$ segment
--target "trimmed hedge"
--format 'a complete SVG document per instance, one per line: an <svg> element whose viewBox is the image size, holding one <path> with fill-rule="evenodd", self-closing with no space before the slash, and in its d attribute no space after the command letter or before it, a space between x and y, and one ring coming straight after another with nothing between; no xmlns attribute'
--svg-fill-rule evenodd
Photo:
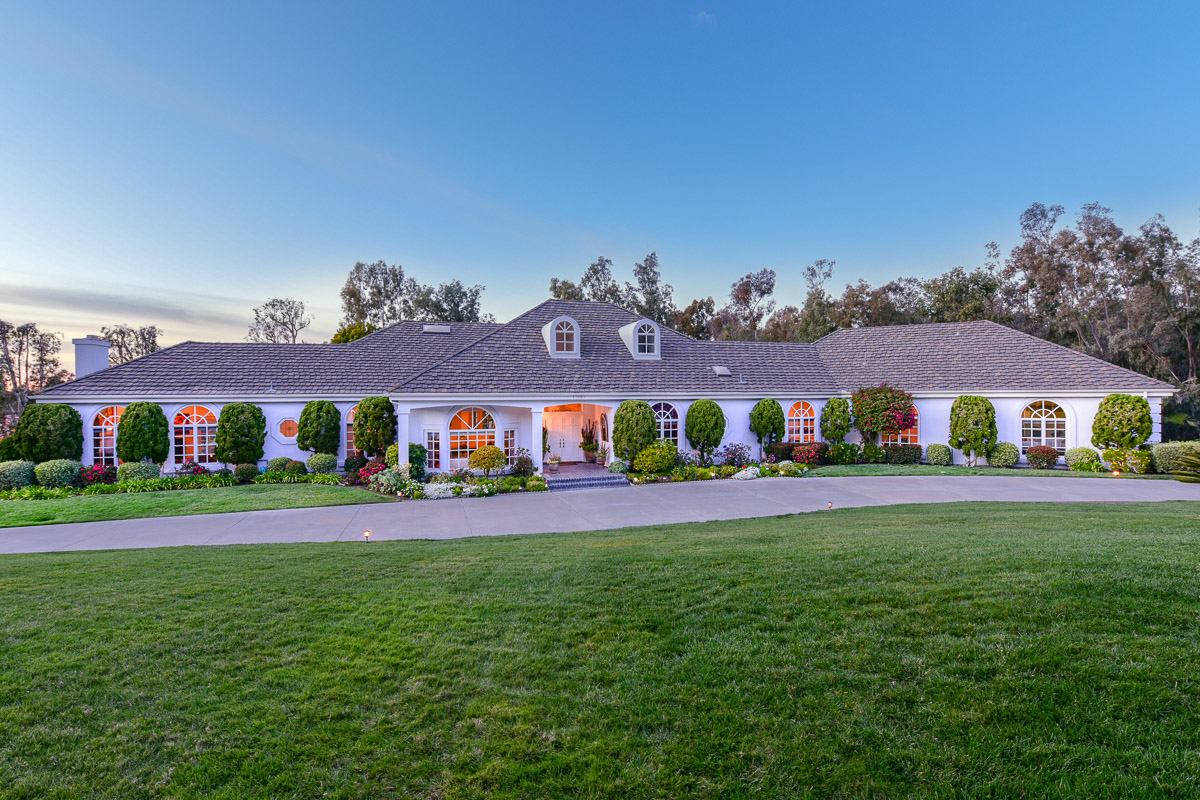
<svg viewBox="0 0 1200 800"><path fill-rule="evenodd" d="M35 469L36 465L33 461L12 460L0 462L0 491L5 490L21 489L35 484L36 480Z"/></svg>
<svg viewBox="0 0 1200 800"><path fill-rule="evenodd" d="M646 447L637 455L633 462L633 468L634 472L651 473L663 473L671 471L675 467L677 450L674 444L666 440L657 440Z"/></svg>
<svg viewBox="0 0 1200 800"><path fill-rule="evenodd" d="M994 405L986 398L979 396L959 396L954 402L951 409L949 445L963 452L968 466L974 466L980 457L988 454L997 446L998 434Z"/></svg>
<svg viewBox="0 0 1200 800"><path fill-rule="evenodd" d="M348 475L356 475L361 469L365 467L369 460L362 456L352 456L346 458L343 465L344 472Z"/></svg>
<svg viewBox="0 0 1200 800"><path fill-rule="evenodd" d="M861 456L862 448L856 443L838 442L830 446L827 453L827 457L830 464L837 465L844 465L853 464L857 462Z"/></svg>
<svg viewBox="0 0 1200 800"><path fill-rule="evenodd" d="M777 442L767 445L763 449L765 455L774 457L778 461L793 460L794 453L797 443L793 442Z"/></svg>
<svg viewBox="0 0 1200 800"><path fill-rule="evenodd" d="M303 475L307 474L307 468L304 462L297 460L289 460L284 467L284 472L288 474L297 475Z"/></svg>
<svg viewBox="0 0 1200 800"><path fill-rule="evenodd" d="M358 404L354 422L354 435L355 447L371 457L383 455L389 446L397 441L397 420L394 407L387 396L373 396L365 398Z"/></svg>
<svg viewBox="0 0 1200 800"><path fill-rule="evenodd" d="M26 406L17 424L14 434L23 457L27 460L38 462L57 460L80 460L83 450L83 422L77 411L69 405L50 403L34 403Z"/></svg>
<svg viewBox="0 0 1200 800"><path fill-rule="evenodd" d="M258 468L256 464L248 463L242 463L236 465L233 472L235 478L240 482L252 482L259 474Z"/></svg>
<svg viewBox="0 0 1200 800"><path fill-rule="evenodd" d="M119 466L117 478L119 482L134 480L150 480L159 478L161 471L159 464L151 462L127 462Z"/></svg>
<svg viewBox="0 0 1200 800"><path fill-rule="evenodd" d="M323 453L319 452L309 457L306 461L306 466L309 472L315 474L330 474L335 472L337 467L337 458L336 454ZM269 471L274 471L269 468Z"/></svg>
<svg viewBox="0 0 1200 800"><path fill-rule="evenodd" d="M410 478L415 481L420 482L424 481L426 475L427 449L423 444L411 443L408 445L409 451L409 470ZM529 459L530 469L530 473L532 476L532 461L526 454L525 458Z"/></svg>
<svg viewBox="0 0 1200 800"><path fill-rule="evenodd" d="M849 433L852 426L852 420L850 404L845 398L832 398L824 405L820 418L820 426L822 437L825 441L834 444L842 442Z"/></svg>
<svg viewBox="0 0 1200 800"><path fill-rule="evenodd" d="M37 464L35 468L35 474L38 485L48 488L58 488L73 487L79 484L83 466L79 461L71 459L54 459Z"/></svg>
<svg viewBox="0 0 1200 800"><path fill-rule="evenodd" d="M626 400L619 405L614 415L613 428L613 454L627 462L632 462L638 454L656 439L657 431L654 414L649 404L641 400Z"/></svg>
<svg viewBox="0 0 1200 800"><path fill-rule="evenodd" d="M316 400L307 402L299 417L296 443L299 449L312 452L337 455L341 441L341 415L334 403L322 400Z"/></svg>
<svg viewBox="0 0 1200 800"><path fill-rule="evenodd" d="M1020 450L1016 444L1009 442L999 442L991 452L987 456L989 465L993 467L1002 468L1008 468L1012 467L1018 463L1020 459Z"/></svg>
<svg viewBox="0 0 1200 800"><path fill-rule="evenodd" d="M1079 465L1084 464L1100 463L1101 459L1100 454L1094 449L1087 447L1074 447L1066 450L1064 458L1068 467L1074 469ZM1088 470L1079 470L1082 471L1090 471Z"/></svg>
<svg viewBox="0 0 1200 800"><path fill-rule="evenodd" d="M751 431L756 435L761 451L767 446L783 439L786 431L786 420L783 408L778 401L769 398L758 401L751 411L749 426Z"/></svg>
<svg viewBox="0 0 1200 800"><path fill-rule="evenodd" d="M888 464L919 464L922 456L922 448L918 445L889 444L884 446L886 460Z"/></svg>
<svg viewBox="0 0 1200 800"><path fill-rule="evenodd" d="M162 464L167 460L170 452L170 442L168 422L161 406L150 402L135 402L129 404L121 415L117 428L116 447L118 458L125 462L140 462L144 461Z"/></svg>
<svg viewBox="0 0 1200 800"><path fill-rule="evenodd" d="M268 461L267 468L267 472L282 472L292 459L286 456L274 457Z"/></svg>
<svg viewBox="0 0 1200 800"><path fill-rule="evenodd" d="M468 459L468 464L471 469L485 472L485 480L490 478L492 472L501 472L507 465L507 457L502 449L494 445L484 445L472 452Z"/></svg>
<svg viewBox="0 0 1200 800"><path fill-rule="evenodd" d="M951 466L953 463L953 451L949 446L942 444L929 444L926 450L926 459L930 465L939 466Z"/></svg>
<svg viewBox="0 0 1200 800"><path fill-rule="evenodd" d="M1036 469L1052 469L1057 463L1059 456L1058 452L1055 448L1047 446L1036 446L1028 448L1026 452L1026 458L1031 468Z"/></svg>
<svg viewBox="0 0 1200 800"><path fill-rule="evenodd" d="M25 460L18 445L18 438L14 435L10 435L0 440L0 463Z"/></svg>
<svg viewBox="0 0 1200 800"><path fill-rule="evenodd" d="M1200 454L1200 441L1157 443L1150 446L1151 460L1153 470L1159 473L1168 474L1182 470L1180 459L1190 453Z"/></svg>
<svg viewBox="0 0 1200 800"><path fill-rule="evenodd" d="M255 404L241 402L227 404L222 408L218 421L216 436L216 459L224 463L233 463L242 464L257 461L263 457L266 434L266 418L261 408Z"/></svg>
<svg viewBox="0 0 1200 800"><path fill-rule="evenodd" d="M1142 474L1148 473L1151 469L1151 455L1149 451L1130 448L1111 448L1104 451L1102 456L1112 469Z"/></svg>
<svg viewBox="0 0 1200 800"><path fill-rule="evenodd" d="M690 446L699 453L700 461L706 464L711 461L712 452L719 447L725 433L726 423L724 413L718 404L710 399L700 399L691 404L685 417L685 436Z"/></svg>
<svg viewBox="0 0 1200 800"><path fill-rule="evenodd" d="M1109 449L1136 448L1143 444L1153 432L1153 422L1149 404L1146 399L1127 394L1116 394L1107 395L1100 403L1093 421L1092 432L1092 444L1101 450Z"/></svg>

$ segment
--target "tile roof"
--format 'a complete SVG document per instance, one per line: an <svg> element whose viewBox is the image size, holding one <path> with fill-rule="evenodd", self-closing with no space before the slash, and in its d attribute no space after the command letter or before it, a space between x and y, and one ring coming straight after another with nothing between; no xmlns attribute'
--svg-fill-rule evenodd
<svg viewBox="0 0 1200 800"><path fill-rule="evenodd" d="M39 397L54 399L99 395L119 399L136 396L295 395L318 397L322 395L524 393L571 394L598 393L771 394L835 393L885 382L910 391L1063 390L1137 390L1172 389L1169 385L992 322L900 326L836 331L815 344L697 341L672 330L662 329L661 360L634 361L619 334L619 328L641 318L612 304L550 300L504 324L450 323L450 333L422 333L422 322L404 321L347 344L183 343L42 392ZM540 327L560 315L572 316L580 326L580 358L554 359L547 354ZM712 367L727 366L731 375L719 378Z"/></svg>

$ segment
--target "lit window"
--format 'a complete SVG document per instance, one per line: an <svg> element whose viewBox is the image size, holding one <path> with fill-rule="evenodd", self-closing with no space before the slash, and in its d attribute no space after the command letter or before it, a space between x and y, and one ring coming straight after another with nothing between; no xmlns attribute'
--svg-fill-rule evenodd
<svg viewBox="0 0 1200 800"><path fill-rule="evenodd" d="M106 466L119 464L116 451L116 442L117 430L120 418L124 411L124 407L111 406L101 410L96 415L93 422L93 463Z"/></svg>
<svg viewBox="0 0 1200 800"><path fill-rule="evenodd" d="M517 456L516 429L507 429L503 431L504 450L507 462L510 466L516 463Z"/></svg>
<svg viewBox="0 0 1200 800"><path fill-rule="evenodd" d="M479 408L469 408L456 413L449 424L449 465L451 469L467 468L470 454L482 446L495 444L495 423L491 415Z"/></svg>
<svg viewBox="0 0 1200 800"><path fill-rule="evenodd" d="M651 323L641 323L636 330L636 339L637 353L640 355L654 355L656 352L656 329Z"/></svg>
<svg viewBox="0 0 1200 800"><path fill-rule="evenodd" d="M296 420L290 419L286 419L280 422L278 429L280 435L285 438L293 438L297 436L298 430L298 424Z"/></svg>
<svg viewBox="0 0 1200 800"><path fill-rule="evenodd" d="M678 446L678 438L679 420L678 413L673 405L663 402L652 405L655 417L657 429L657 438L669 441Z"/></svg>
<svg viewBox="0 0 1200 800"><path fill-rule="evenodd" d="M216 462L215 454L217 419L216 414L206 407L197 405L184 408L174 418L174 460L177 465L192 461L203 464Z"/></svg>
<svg viewBox="0 0 1200 800"><path fill-rule="evenodd" d="M1022 453L1026 453L1031 446L1047 446L1055 448L1061 454L1066 452L1066 413L1059 405L1049 401L1036 401L1025 407L1022 413Z"/></svg>
<svg viewBox="0 0 1200 800"><path fill-rule="evenodd" d="M357 404L346 414L345 437L346 441L345 448L345 458L360 457L363 455L361 450L355 449L354 424L357 408Z"/></svg>
<svg viewBox="0 0 1200 800"><path fill-rule="evenodd" d="M440 431L429 430L425 432L425 446L427 451L426 462L427 469L440 469Z"/></svg>
<svg viewBox="0 0 1200 800"><path fill-rule="evenodd" d="M787 423L787 442L807 443L816 441L816 417L813 407L807 402L801 401L794 404L789 411Z"/></svg>
<svg viewBox="0 0 1200 800"><path fill-rule="evenodd" d="M554 351L557 353L574 353L576 350L576 342L577 332L574 323L568 320L561 320L555 325L554 332Z"/></svg>
<svg viewBox="0 0 1200 800"><path fill-rule="evenodd" d="M912 427L903 430L896 434L884 434L882 437L882 444L917 445L919 437L919 425L918 412L914 406L914 423Z"/></svg>

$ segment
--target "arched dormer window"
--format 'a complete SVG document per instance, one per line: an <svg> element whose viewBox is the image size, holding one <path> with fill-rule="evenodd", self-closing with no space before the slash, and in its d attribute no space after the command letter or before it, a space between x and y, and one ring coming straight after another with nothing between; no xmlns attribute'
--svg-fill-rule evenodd
<svg viewBox="0 0 1200 800"><path fill-rule="evenodd" d="M651 323L642 323L637 326L636 334L637 354L640 355L652 356L657 354L657 330Z"/></svg>
<svg viewBox="0 0 1200 800"><path fill-rule="evenodd" d="M620 329L620 335L635 360L658 360L661 356L662 333L657 323L647 319L643 319L624 326Z"/></svg>
<svg viewBox="0 0 1200 800"><path fill-rule="evenodd" d="M578 323L572 318L567 316L560 316L543 326L542 331L548 353L553 358L580 358L580 331Z"/></svg>

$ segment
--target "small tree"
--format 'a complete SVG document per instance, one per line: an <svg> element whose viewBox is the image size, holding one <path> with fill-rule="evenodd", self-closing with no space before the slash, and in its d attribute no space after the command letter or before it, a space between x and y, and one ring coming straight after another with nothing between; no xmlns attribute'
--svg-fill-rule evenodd
<svg viewBox="0 0 1200 800"><path fill-rule="evenodd" d="M1126 394L1110 394L1101 401L1094 419L1092 429L1092 445L1102 450L1111 449L1131 449L1142 445L1150 436L1153 430L1153 422L1149 404L1146 399Z"/></svg>
<svg viewBox="0 0 1200 800"><path fill-rule="evenodd" d="M167 460L170 450L170 443L168 421L161 407L157 404L149 402L134 402L127 406L121 416L118 424L116 444L117 454L120 460L126 462L149 462L161 464Z"/></svg>
<svg viewBox="0 0 1200 800"><path fill-rule="evenodd" d="M489 478L492 471L502 470L507 464L507 457L502 449L494 445L485 445L478 448L469 455L468 464L471 469L484 471L485 480Z"/></svg>
<svg viewBox="0 0 1200 800"><path fill-rule="evenodd" d="M851 411L849 402L843 398L831 398L825 405L821 412L820 422L822 438L828 443L841 443L850 432L852 425Z"/></svg>
<svg viewBox="0 0 1200 800"><path fill-rule="evenodd" d="M685 418L685 436L691 447L699 452L701 464L709 464L712 450L719 447L725 432L726 424L725 416L718 404L710 399L700 399L690 405Z"/></svg>
<svg viewBox="0 0 1200 800"><path fill-rule="evenodd" d="M626 462L632 463L637 454L657 438L654 414L648 403L640 400L628 400L621 403L614 415L613 432L613 445L615 454Z"/></svg>
<svg viewBox="0 0 1200 800"><path fill-rule="evenodd" d="M786 422L783 409L779 402L773 399L762 399L754 406L750 414L750 429L756 435L760 448L760 460L762 456L763 447L782 439L786 430Z"/></svg>
<svg viewBox="0 0 1200 800"><path fill-rule="evenodd" d="M355 446L369 456L379 456L384 454L389 446L397 441L397 421L393 405L387 396L374 396L365 398L358 405L354 422L354 436Z"/></svg>
<svg viewBox="0 0 1200 800"><path fill-rule="evenodd" d="M968 466L974 466L980 456L986 456L997 445L998 433L994 406L988 399L980 396L960 396L954 401L951 411L949 445L964 452Z"/></svg>
<svg viewBox="0 0 1200 800"><path fill-rule="evenodd" d="M24 408L14 433L19 447L25 459L35 462L41 462L59 459L80 460L83 448L83 429L82 420L76 409L64 404L31 403Z"/></svg>
<svg viewBox="0 0 1200 800"><path fill-rule="evenodd" d="M369 323L359 322L344 324L335 332L331 339L331 344L342 344L351 342L363 337L377 330L377 327Z"/></svg>
<svg viewBox="0 0 1200 800"><path fill-rule="evenodd" d="M877 387L866 387L856 390L852 396L854 426L861 434L865 443L876 444L880 435L894 435L915 425L916 415L911 394L884 384Z"/></svg>
<svg viewBox="0 0 1200 800"><path fill-rule="evenodd" d="M341 440L341 415L333 402L321 400L307 402L299 418L296 443L299 449L312 452L337 455Z"/></svg>
<svg viewBox="0 0 1200 800"><path fill-rule="evenodd" d="M218 421L216 436L216 458L223 463L241 465L254 463L263 457L266 432L266 420L262 409L251 403L238 402L225 405L222 409Z"/></svg>

